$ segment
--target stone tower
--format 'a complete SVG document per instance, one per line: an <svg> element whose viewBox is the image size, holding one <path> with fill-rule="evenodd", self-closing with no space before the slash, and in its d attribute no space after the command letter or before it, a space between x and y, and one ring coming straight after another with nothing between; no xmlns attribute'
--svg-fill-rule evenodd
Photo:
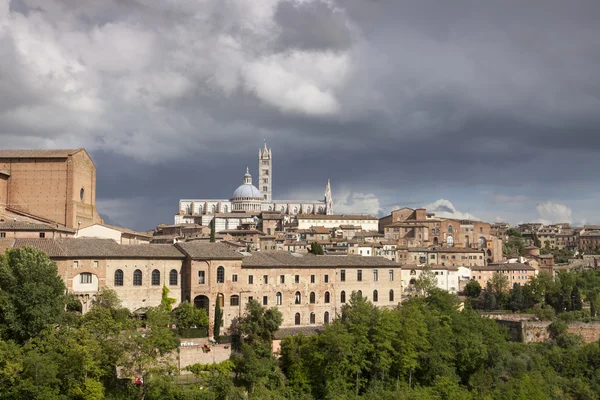
<svg viewBox="0 0 600 400"><path fill-rule="evenodd" d="M329 215L333 215L333 202L331 190L330 180L328 180L325 192L325 199L324 199L326 206L326 214Z"/></svg>
<svg viewBox="0 0 600 400"><path fill-rule="evenodd" d="M259 180L257 183L257 185L263 198L265 202L272 202L272 182L273 178L272 173L272 150L267 148L266 141L263 148L264 149L259 149L259 164L258 168L259 174Z"/></svg>

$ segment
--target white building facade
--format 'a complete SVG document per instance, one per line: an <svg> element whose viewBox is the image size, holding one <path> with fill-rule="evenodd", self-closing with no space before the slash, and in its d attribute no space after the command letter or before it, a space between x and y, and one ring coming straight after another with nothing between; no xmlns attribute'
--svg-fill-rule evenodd
<svg viewBox="0 0 600 400"><path fill-rule="evenodd" d="M266 142L264 148L259 150L259 175L258 188L253 184L252 177L247 168L242 183L234 192L230 199L180 199L179 204L179 212L175 215L174 224L193 223L208 226L213 218L221 214L234 214L238 212L257 215L264 211L275 211L290 217L294 218L298 215L333 215L333 205L330 182L327 182L323 200L273 200L273 163L272 150L267 148ZM232 219L239 219L232 215Z"/></svg>

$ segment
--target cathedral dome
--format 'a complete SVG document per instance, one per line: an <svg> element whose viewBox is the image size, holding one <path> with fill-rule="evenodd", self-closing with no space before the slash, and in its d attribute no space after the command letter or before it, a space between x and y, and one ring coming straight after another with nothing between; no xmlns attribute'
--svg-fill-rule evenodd
<svg viewBox="0 0 600 400"><path fill-rule="evenodd" d="M232 199L248 198L262 198L262 197L259 190L254 185L250 184L242 184L235 190L233 194Z"/></svg>
<svg viewBox="0 0 600 400"><path fill-rule="evenodd" d="M262 196L258 188L255 187L252 183L252 178L247 168L243 180L243 184L238 187L234 192L231 200L242 199L262 199Z"/></svg>

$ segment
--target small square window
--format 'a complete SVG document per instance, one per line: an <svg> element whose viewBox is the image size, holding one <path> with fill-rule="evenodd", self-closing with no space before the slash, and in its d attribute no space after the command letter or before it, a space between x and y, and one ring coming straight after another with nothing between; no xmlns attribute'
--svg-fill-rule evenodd
<svg viewBox="0 0 600 400"><path fill-rule="evenodd" d="M268 284L268 275L264 275L263 278L263 282L264 284Z"/></svg>
<svg viewBox="0 0 600 400"><path fill-rule="evenodd" d="M264 306L268 305L268 296L263 296L263 305L266 305Z"/></svg>
<svg viewBox="0 0 600 400"><path fill-rule="evenodd" d="M299 275L295 275L295 282L296 284L300 283L300 277Z"/></svg>
<svg viewBox="0 0 600 400"><path fill-rule="evenodd" d="M232 277L232 282L237 282L238 280L238 276L237 274L233 274Z"/></svg>
<svg viewBox="0 0 600 400"><path fill-rule="evenodd" d="M324 275L324 282L327 283L329 282L328 275Z"/></svg>
<svg viewBox="0 0 600 400"><path fill-rule="evenodd" d="M311 283L315 283L315 275L311 275L310 279L311 281Z"/></svg>
<svg viewBox="0 0 600 400"><path fill-rule="evenodd" d="M5 238L6 237L6 233L4 232L0 232L0 238Z"/></svg>
<svg viewBox="0 0 600 400"><path fill-rule="evenodd" d="M44 232L40 232L39 235L40 238L45 238L45 233Z"/></svg>
<svg viewBox="0 0 600 400"><path fill-rule="evenodd" d="M285 275L280 275L280 283L283 284L285 283Z"/></svg>
<svg viewBox="0 0 600 400"><path fill-rule="evenodd" d="M99 262L97 261L92 262L94 263L94 268L98 268L99 266Z"/></svg>

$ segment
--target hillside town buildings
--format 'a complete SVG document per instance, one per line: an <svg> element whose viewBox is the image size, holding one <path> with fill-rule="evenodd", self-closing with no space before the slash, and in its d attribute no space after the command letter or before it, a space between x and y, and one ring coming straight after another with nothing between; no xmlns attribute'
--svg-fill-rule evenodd
<svg viewBox="0 0 600 400"><path fill-rule="evenodd" d="M334 319L355 290L379 307L394 307L404 298L416 295L415 283L425 270L434 274L437 287L457 294L471 278L485 286L494 274L506 275L510 284L523 284L541 271L555 272L554 257L540 247L597 253L600 249L600 226L573 227L568 224L545 225L538 223L523 224L515 227L529 243L518 255L503 254L503 244L511 229L509 224L439 217L423 208L399 208L382 218L366 215L334 214L331 187L328 181L323 200L275 200L273 189L273 152L265 146L259 152L258 182L255 187L248 168L241 184L228 200L181 199L173 225L158 225L154 230L142 232L103 223L96 210L96 169L86 150L0 151L0 249L34 247L46 252L55 262L68 290L79 298L84 312L88 310L96 293L104 288L115 289L126 308L142 314L148 308L160 304L163 285L177 302L188 301L207 310L211 323L217 301L224 312L223 330L227 330L243 312L248 301L253 298L266 306L276 306L283 314L283 328L308 327L324 324ZM323 256L309 253L314 242L323 248ZM587 264L598 265L595 258ZM216 242L211 244L211 230Z"/></svg>

